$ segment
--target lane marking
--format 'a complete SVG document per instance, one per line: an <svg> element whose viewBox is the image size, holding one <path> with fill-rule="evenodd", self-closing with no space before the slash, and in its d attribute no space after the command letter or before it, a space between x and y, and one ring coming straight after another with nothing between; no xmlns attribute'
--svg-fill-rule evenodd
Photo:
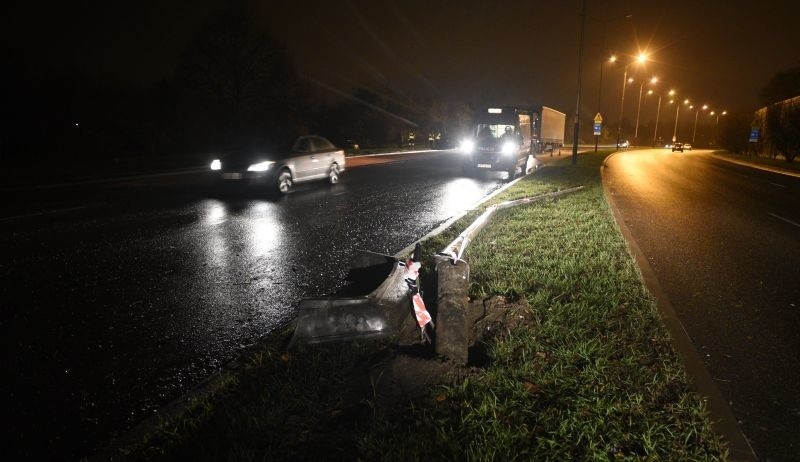
<svg viewBox="0 0 800 462"><path fill-rule="evenodd" d="M78 207L73 207L39 212L35 213L20 215L13 216L0 218L0 222L6 222L26 219L50 215L70 212L89 208L86 206L76 206Z"/></svg>
<svg viewBox="0 0 800 462"><path fill-rule="evenodd" d="M773 217L800 228L800 223L798 223L789 219L783 217L773 213L767 213L772 216L774 216Z"/></svg>

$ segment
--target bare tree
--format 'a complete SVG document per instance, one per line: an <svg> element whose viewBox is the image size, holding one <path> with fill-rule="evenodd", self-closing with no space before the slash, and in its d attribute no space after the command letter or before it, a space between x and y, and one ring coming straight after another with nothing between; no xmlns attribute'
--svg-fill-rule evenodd
<svg viewBox="0 0 800 462"><path fill-rule="evenodd" d="M183 55L178 72L178 80L184 87L206 110L213 124L218 126L217 134L231 141L242 138L254 141L275 135L280 125L283 130L287 124L294 125L300 123L299 112L304 93L291 60L284 46L277 39L255 22L242 1L229 2L222 14L213 17L203 25Z"/></svg>

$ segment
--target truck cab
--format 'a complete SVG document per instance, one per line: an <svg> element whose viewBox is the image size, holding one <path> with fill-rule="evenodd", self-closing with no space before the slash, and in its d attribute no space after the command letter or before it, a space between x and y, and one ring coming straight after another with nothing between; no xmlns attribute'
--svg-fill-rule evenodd
<svg viewBox="0 0 800 462"><path fill-rule="evenodd" d="M522 109L514 108L488 108L476 117L471 136L463 140L460 147L462 155L462 166L465 173L471 175L481 171L504 171L508 173L509 180L517 176L518 172L522 175L527 173L529 162L533 158L532 131L532 116L530 112Z"/></svg>

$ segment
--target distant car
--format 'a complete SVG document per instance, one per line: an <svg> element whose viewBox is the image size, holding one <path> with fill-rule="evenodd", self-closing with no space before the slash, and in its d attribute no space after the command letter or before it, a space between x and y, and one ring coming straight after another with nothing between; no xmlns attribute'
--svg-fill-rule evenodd
<svg viewBox="0 0 800 462"><path fill-rule="evenodd" d="M234 149L213 160L210 165L211 170L221 183L242 183L263 185L273 192L285 194L297 183L315 180L326 180L331 184L338 184L340 175L345 169L345 153L324 137L313 135L303 135L273 142L258 149Z"/></svg>
<svg viewBox="0 0 800 462"><path fill-rule="evenodd" d="M680 142L674 142L671 148L672 150L672 152L678 151L683 152L684 150L684 144Z"/></svg>
<svg viewBox="0 0 800 462"><path fill-rule="evenodd" d="M628 140L623 140L619 143L618 148L627 149L630 145L630 144Z"/></svg>
<svg viewBox="0 0 800 462"><path fill-rule="evenodd" d="M684 143L683 146L684 149L687 150L692 151L692 145L689 143Z"/></svg>

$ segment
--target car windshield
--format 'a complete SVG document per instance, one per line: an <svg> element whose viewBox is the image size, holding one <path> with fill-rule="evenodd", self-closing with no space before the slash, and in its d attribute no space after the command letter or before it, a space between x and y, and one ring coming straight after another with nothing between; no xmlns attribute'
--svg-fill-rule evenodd
<svg viewBox="0 0 800 462"><path fill-rule="evenodd" d="M505 124L479 124L477 128L478 136L479 139L501 139L505 137L512 137L515 132L515 128L513 125Z"/></svg>

